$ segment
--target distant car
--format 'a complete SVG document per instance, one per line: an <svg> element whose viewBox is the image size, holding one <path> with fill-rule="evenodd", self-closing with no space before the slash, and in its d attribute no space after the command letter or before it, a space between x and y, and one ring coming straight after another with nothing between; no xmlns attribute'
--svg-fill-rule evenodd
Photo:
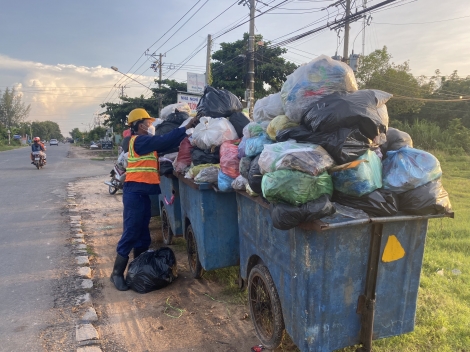
<svg viewBox="0 0 470 352"><path fill-rule="evenodd" d="M57 145L58 147L59 143L57 139L51 139L49 143L50 146L55 145Z"/></svg>

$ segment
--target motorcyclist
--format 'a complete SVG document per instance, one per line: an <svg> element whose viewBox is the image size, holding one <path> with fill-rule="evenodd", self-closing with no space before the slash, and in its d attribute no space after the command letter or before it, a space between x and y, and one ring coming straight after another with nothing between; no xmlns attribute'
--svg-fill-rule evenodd
<svg viewBox="0 0 470 352"><path fill-rule="evenodd" d="M39 137L34 137L33 140L33 144L31 145L32 151L32 152L30 155L31 160L31 164L34 164L34 158L33 153L35 152L39 152L44 161L44 164L46 164L46 155L45 150L46 152L46 148L44 145L41 141Z"/></svg>

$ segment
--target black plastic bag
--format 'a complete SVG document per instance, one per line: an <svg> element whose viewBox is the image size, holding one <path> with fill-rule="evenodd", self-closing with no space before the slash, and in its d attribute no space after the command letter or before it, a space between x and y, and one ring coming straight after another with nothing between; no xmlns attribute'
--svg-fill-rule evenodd
<svg viewBox="0 0 470 352"><path fill-rule="evenodd" d="M249 157L242 157L240 160L239 167L239 171L242 176L246 179L248 179L249 172L251 165L251 161L253 160Z"/></svg>
<svg viewBox="0 0 470 352"><path fill-rule="evenodd" d="M173 174L173 169L174 171L173 165L171 161L160 161L159 166L159 174L162 175L160 176Z"/></svg>
<svg viewBox="0 0 470 352"><path fill-rule="evenodd" d="M366 195L359 197L352 196L336 191L333 194L332 200L342 205L365 211L368 214L373 217L383 217L397 215L398 209L396 195L389 191L378 189Z"/></svg>
<svg viewBox="0 0 470 352"><path fill-rule="evenodd" d="M341 128L345 128L354 126L358 126L362 134L371 139L373 139L381 133L386 133L388 126L389 118L385 103L390 99L392 95L383 91L366 89L357 91L352 93L340 93L336 92L326 96L314 103L302 118L302 124L309 128L312 132L331 132Z"/></svg>
<svg viewBox="0 0 470 352"><path fill-rule="evenodd" d="M411 138L409 134L407 133L391 127L389 127L387 131L386 136L387 141L382 145L380 147L383 155L386 156L387 151L397 150L405 146L413 148L413 143Z"/></svg>
<svg viewBox="0 0 470 352"><path fill-rule="evenodd" d="M305 222L309 222L334 214L336 210L334 206L330 201L328 195L323 195L315 201L308 202L300 206L295 206L281 203L275 204L270 204L270 209L273 226L278 229L283 230L289 230Z"/></svg>
<svg viewBox="0 0 470 352"><path fill-rule="evenodd" d="M443 187L440 179L433 181L426 184L398 195L399 205L399 210L412 215L433 215L442 214L452 211L451 204L447 193Z"/></svg>
<svg viewBox="0 0 470 352"><path fill-rule="evenodd" d="M212 117L230 117L233 113L241 111L243 107L239 99L233 94L227 90L221 90L214 88L210 86L206 86L204 93L199 102L197 106L197 117L201 117L205 116Z"/></svg>
<svg viewBox="0 0 470 352"><path fill-rule="evenodd" d="M357 127L347 128L341 128L332 132L312 132L303 126L298 126L277 132L276 141L279 142L287 141L289 139L293 139L299 142L303 142L315 144L322 146L333 158L338 165L341 165L355 160L364 154L369 149L372 147L372 141L362 134Z"/></svg>
<svg viewBox="0 0 470 352"><path fill-rule="evenodd" d="M250 121L246 116L246 115L241 112L235 112L228 118L229 122L233 125L237 133L239 138L243 138L243 129Z"/></svg>
<svg viewBox="0 0 470 352"><path fill-rule="evenodd" d="M174 121L163 121L163 122L156 126L155 135L159 135L158 136L166 134L170 132L179 127L181 123L178 123ZM178 152L180 147L176 147L168 150L165 150L165 153L170 154L168 153Z"/></svg>
<svg viewBox="0 0 470 352"><path fill-rule="evenodd" d="M252 191L260 195L262 194L262 190L261 186L262 180L262 176L258 162L260 155L259 155L251 161L250 168L248 174L248 183Z"/></svg>
<svg viewBox="0 0 470 352"><path fill-rule="evenodd" d="M141 254L129 264L126 279L127 285L138 293L145 293L160 289L165 287L176 279L177 275L176 258L173 251L167 247L163 247L155 251L148 251Z"/></svg>
<svg viewBox="0 0 470 352"><path fill-rule="evenodd" d="M179 110L175 109L175 112L168 115L165 121L170 122L174 122L172 123L178 124L178 127L186 120L190 117L188 113L184 112L180 112Z"/></svg>
<svg viewBox="0 0 470 352"><path fill-rule="evenodd" d="M196 147L191 148L191 159L194 166L196 166L202 164L219 164L220 162L220 156L219 151L220 147L216 147L211 150L203 150Z"/></svg>

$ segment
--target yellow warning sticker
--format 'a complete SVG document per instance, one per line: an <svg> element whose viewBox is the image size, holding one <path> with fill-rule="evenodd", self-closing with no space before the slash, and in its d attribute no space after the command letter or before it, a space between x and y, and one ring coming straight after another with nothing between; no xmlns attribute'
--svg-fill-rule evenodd
<svg viewBox="0 0 470 352"><path fill-rule="evenodd" d="M404 257L405 255L405 251L399 241L395 235L390 235L388 238L382 257L382 261L385 262L390 262L398 260Z"/></svg>

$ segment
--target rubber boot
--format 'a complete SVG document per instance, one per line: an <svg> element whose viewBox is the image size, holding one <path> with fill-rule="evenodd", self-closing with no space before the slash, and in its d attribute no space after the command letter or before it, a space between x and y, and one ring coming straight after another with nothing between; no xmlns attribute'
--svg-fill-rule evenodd
<svg viewBox="0 0 470 352"><path fill-rule="evenodd" d="M148 249L149 248L138 247L140 248L135 248L133 249L133 253L134 259L138 257L141 254L147 251Z"/></svg>
<svg viewBox="0 0 470 352"><path fill-rule="evenodd" d="M110 278L111 282L113 282L116 288L117 289L121 291L125 291L129 289L128 285L126 283L123 275L125 270L126 269L129 258L125 258L117 254L114 265L112 274Z"/></svg>

